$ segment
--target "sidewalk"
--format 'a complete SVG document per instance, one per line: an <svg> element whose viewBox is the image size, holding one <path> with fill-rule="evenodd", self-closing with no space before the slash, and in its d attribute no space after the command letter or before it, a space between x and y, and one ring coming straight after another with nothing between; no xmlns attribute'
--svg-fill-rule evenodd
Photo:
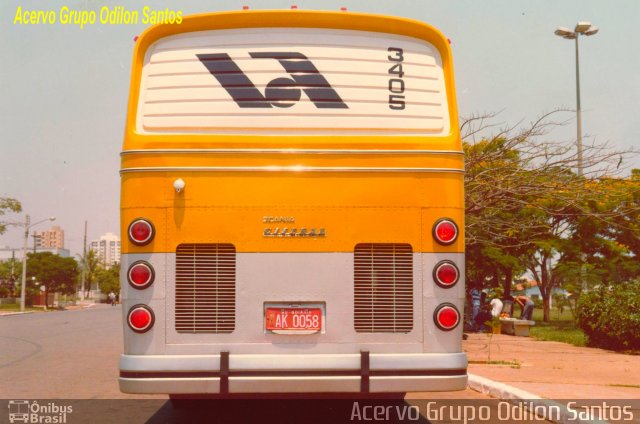
<svg viewBox="0 0 640 424"><path fill-rule="evenodd" d="M468 369L469 374L486 378L544 398L553 399L640 399L640 356L620 354L600 349L580 347L558 342L539 341L532 337L518 337L507 335L469 334L467 340L463 341L463 349L467 354L470 363Z"/></svg>
<svg viewBox="0 0 640 424"><path fill-rule="evenodd" d="M69 305L65 307L65 310L78 310L92 308L98 305L100 305L99 303L97 304L91 301L86 301L84 302L79 302L75 305Z"/></svg>
<svg viewBox="0 0 640 424"><path fill-rule="evenodd" d="M15 311L8 311L0 312L0 316L7 316L28 314L48 312L56 312L72 310L80 310L92 308L97 306L102 305L87 301L83 303L79 303L76 305L69 305L61 309L51 307L47 310L41 309L37 310L31 309L27 311L23 312Z"/></svg>
<svg viewBox="0 0 640 424"><path fill-rule="evenodd" d="M18 315L31 314L35 312L36 311L26 311L22 312L16 311L11 311L9 312L0 312L0 316L9 316Z"/></svg>

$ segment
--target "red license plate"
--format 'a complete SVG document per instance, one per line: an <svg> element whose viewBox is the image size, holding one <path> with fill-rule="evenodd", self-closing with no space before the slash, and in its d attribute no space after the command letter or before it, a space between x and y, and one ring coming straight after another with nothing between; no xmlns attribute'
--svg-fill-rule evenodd
<svg viewBox="0 0 640 424"><path fill-rule="evenodd" d="M322 326L322 308L266 308L265 315L266 329L270 331L306 331L317 332L321 330Z"/></svg>

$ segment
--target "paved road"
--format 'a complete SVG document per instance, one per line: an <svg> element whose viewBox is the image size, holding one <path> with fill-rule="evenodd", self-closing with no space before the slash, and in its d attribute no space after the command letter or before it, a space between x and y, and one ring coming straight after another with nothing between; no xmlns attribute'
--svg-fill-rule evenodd
<svg viewBox="0 0 640 424"><path fill-rule="evenodd" d="M190 420L198 411L210 414L212 410L232 411L232 415L222 414L227 417L239 415L239 422L251 422L256 410L262 411L263 417L271 416L275 419L287 411L287 415L307 415L314 404L307 401L283 402L258 400L254 401L215 401L198 404L188 412L174 410L165 396L145 396L124 394L119 391L117 383L119 355L122 351L122 319L120 306L99 305L90 309L59 312L38 313L0 317L0 399L103 399L94 403L89 410L102 409L109 410L114 423L125 417L132 422L157 422ZM468 390L462 392L416 393L408 394L406 401L397 401L391 405L413 405L425 399L488 399L485 395ZM338 414L336 421L348 421L349 416L342 420L343 415L351 413L352 401L321 403L324 409ZM76 416L81 415L82 401L76 409ZM143 402L131 402L124 399L148 399ZM137 418L131 421L130 413L134 410ZM114 402L104 399L123 399ZM0 410L0 421L5 415Z"/></svg>
<svg viewBox="0 0 640 424"><path fill-rule="evenodd" d="M118 371L118 358L122 350L121 307L110 307L106 305L99 305L92 309L7 316L0 317L0 379L3 383L0 387L0 398L10 399L21 398L57 398L90 399L103 398L110 399L127 397L120 393L117 385Z"/></svg>

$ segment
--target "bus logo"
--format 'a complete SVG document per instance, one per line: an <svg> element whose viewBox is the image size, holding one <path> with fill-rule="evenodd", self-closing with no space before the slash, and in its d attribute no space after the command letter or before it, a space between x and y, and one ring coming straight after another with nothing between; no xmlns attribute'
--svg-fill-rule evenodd
<svg viewBox="0 0 640 424"><path fill-rule="evenodd" d="M29 414L29 409L30 405L28 400L10 400L8 403L9 415L9 419L10 423L21 422L28 422Z"/></svg>
<svg viewBox="0 0 640 424"><path fill-rule="evenodd" d="M348 107L322 74L318 70L315 66L304 54L297 52L249 52L252 59L272 59L277 60L291 78L278 77L272 80L266 86L264 96L249 78L226 53L200 54L196 55L200 61L241 108L270 108L274 107L285 108L291 107L299 101L303 92L318 109L347 109Z"/></svg>
<svg viewBox="0 0 640 424"><path fill-rule="evenodd" d="M48 402L41 404L36 400L32 401L26 400L12 400L8 401L9 419L10 424L18 422L29 423L67 423L68 414L73 412L73 405L60 405L53 402Z"/></svg>

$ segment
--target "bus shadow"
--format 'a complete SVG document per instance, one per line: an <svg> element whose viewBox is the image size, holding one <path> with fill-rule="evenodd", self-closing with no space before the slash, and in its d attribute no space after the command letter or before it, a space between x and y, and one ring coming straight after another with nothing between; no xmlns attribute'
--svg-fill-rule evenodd
<svg viewBox="0 0 640 424"><path fill-rule="evenodd" d="M365 421L376 421L388 423L430 423L419 412L418 408L400 399L227 399L221 400L199 399L195 400L168 401L146 422L150 424L194 422L221 423L276 423L281 424L291 422L303 424L320 423L349 423Z"/></svg>

